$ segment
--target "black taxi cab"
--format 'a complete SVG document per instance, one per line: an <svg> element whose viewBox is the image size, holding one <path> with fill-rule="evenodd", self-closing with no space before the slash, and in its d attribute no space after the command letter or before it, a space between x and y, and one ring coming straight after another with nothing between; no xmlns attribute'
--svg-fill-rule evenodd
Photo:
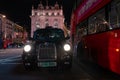
<svg viewBox="0 0 120 80"><path fill-rule="evenodd" d="M68 40L69 38L64 36L64 31L62 30L61 29L48 27L49 28L41 29L37 29L34 33L32 40L27 42L24 46L23 50L22 59L24 65L26 69L37 68L41 67L44 68L54 67L59 68L57 67L61 68L65 67L70 69L72 65L72 49L70 44Z"/></svg>

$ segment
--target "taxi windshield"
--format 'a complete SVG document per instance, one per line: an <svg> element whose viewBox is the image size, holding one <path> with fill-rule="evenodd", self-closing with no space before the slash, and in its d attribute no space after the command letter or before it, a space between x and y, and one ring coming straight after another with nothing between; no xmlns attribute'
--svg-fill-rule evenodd
<svg viewBox="0 0 120 80"><path fill-rule="evenodd" d="M48 41L52 41L57 40L64 39L64 33L61 29L57 29L54 28L50 29L40 29L35 31L34 34L33 38L36 40L41 40Z"/></svg>

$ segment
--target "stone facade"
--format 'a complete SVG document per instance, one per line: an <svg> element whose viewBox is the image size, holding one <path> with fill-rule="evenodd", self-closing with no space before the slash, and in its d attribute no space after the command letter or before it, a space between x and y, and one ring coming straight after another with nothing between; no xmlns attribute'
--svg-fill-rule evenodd
<svg viewBox="0 0 120 80"><path fill-rule="evenodd" d="M31 19L31 37L33 37L33 34L36 29L41 28L45 28L47 26L51 26L55 28L59 28L64 30L63 26L64 28L64 18L63 11L62 7L59 6L57 2L56 3L54 6L48 6L48 2L46 6L42 6L44 5L40 2L40 5L39 3L37 8L36 10L33 6L32 8L32 12L30 13L32 13L30 17Z"/></svg>

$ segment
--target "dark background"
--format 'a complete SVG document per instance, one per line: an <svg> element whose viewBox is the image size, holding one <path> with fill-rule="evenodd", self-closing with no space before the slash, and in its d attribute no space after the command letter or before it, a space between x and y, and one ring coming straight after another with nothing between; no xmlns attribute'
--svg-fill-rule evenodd
<svg viewBox="0 0 120 80"><path fill-rule="evenodd" d="M72 10L74 0L4 0L0 0L0 14L2 14L6 15L7 18L16 23L26 28L28 32L29 30L30 32L31 22L30 17L31 13L31 9L33 5L36 9L37 7L40 2L41 1L45 7L46 4L46 1L48 1L48 5L54 6L54 5L56 2L57 1L59 5L62 5L63 6L63 10L65 19L65 23L66 21L69 26L70 22L70 18Z"/></svg>

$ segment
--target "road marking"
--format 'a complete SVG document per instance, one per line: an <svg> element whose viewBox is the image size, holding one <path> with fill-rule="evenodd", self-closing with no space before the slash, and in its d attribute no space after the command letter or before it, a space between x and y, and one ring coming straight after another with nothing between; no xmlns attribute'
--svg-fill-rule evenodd
<svg viewBox="0 0 120 80"><path fill-rule="evenodd" d="M8 63L2 62L4 63L0 63L1 64L14 64L12 65L17 64L22 64L22 62L20 63L16 62Z"/></svg>
<svg viewBox="0 0 120 80"><path fill-rule="evenodd" d="M2 59L4 60L0 60L6 62L6 61L10 62L8 61L18 61L22 59Z"/></svg>
<svg viewBox="0 0 120 80"><path fill-rule="evenodd" d="M21 56L19 55L20 56L16 56L3 59L0 60L0 63L10 62L14 61L18 61L21 60Z"/></svg>

